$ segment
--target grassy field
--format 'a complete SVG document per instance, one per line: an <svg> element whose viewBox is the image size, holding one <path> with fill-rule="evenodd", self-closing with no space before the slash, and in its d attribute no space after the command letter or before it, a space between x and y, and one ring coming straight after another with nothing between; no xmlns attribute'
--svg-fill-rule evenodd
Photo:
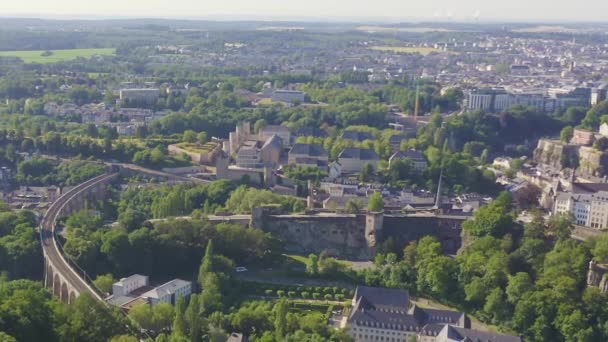
<svg viewBox="0 0 608 342"><path fill-rule="evenodd" d="M296 255L284 255L287 257L301 263L305 266L308 264L308 258L304 256ZM352 266L352 262L347 261L343 260L337 260L338 264L339 264L344 267L348 267L347 268Z"/></svg>
<svg viewBox="0 0 608 342"><path fill-rule="evenodd" d="M100 49L81 49L59 50L50 50L51 54L47 56L43 50L31 51L0 51L0 57L16 57L21 59L26 63L37 63L44 64L70 60L80 57L87 58L97 55L114 55L117 50L113 48L104 48Z"/></svg>
<svg viewBox="0 0 608 342"><path fill-rule="evenodd" d="M375 46L370 48L373 50L384 51L399 53L418 53L424 56L434 52L441 53L446 53L455 54L455 52L445 51L439 49L422 47L408 47L386 46Z"/></svg>

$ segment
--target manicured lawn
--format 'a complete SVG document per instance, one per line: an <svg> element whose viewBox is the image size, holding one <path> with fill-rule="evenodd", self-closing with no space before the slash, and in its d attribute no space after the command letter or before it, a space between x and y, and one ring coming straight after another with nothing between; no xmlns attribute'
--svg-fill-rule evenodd
<svg viewBox="0 0 608 342"><path fill-rule="evenodd" d="M455 54L454 52L444 51L439 49L422 47L409 47L387 46L375 46L370 48L373 50L384 51L399 53L418 53L424 56L434 52L441 53L446 53Z"/></svg>
<svg viewBox="0 0 608 342"><path fill-rule="evenodd" d="M297 255L284 255L287 257L303 264L304 264L304 267L308 262L308 257ZM348 267L352 266L352 262L343 260L337 260L338 263L344 267Z"/></svg>
<svg viewBox="0 0 608 342"><path fill-rule="evenodd" d="M96 55L103 55L107 56L115 54L116 49L112 48L103 48L99 49L81 49L59 50L52 50L50 55L46 56L44 50L26 51L0 51L0 57L17 57L22 59L26 63L36 63L45 64L76 59L77 57L89 58Z"/></svg>
<svg viewBox="0 0 608 342"><path fill-rule="evenodd" d="M207 154L212 151L217 147L217 143L209 142L210 143L203 144L183 143L177 144L177 146L189 152L203 154Z"/></svg>

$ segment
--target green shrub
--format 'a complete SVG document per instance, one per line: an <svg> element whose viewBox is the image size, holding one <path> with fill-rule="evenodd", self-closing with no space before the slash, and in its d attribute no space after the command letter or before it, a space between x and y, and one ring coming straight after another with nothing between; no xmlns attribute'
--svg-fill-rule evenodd
<svg viewBox="0 0 608 342"><path fill-rule="evenodd" d="M300 296L305 299L309 298L309 294L310 296L309 292L303 291Z"/></svg>
<svg viewBox="0 0 608 342"><path fill-rule="evenodd" d="M318 300L321 296L321 294L317 292L316 292L312 294L313 299Z"/></svg>
<svg viewBox="0 0 608 342"><path fill-rule="evenodd" d="M277 292L277 296L281 298L283 298L285 295L285 291L281 290L278 290Z"/></svg>
<svg viewBox="0 0 608 342"><path fill-rule="evenodd" d="M264 292L265 295L268 296L272 296L274 294L274 290L270 289L266 289Z"/></svg>
<svg viewBox="0 0 608 342"><path fill-rule="evenodd" d="M333 295L329 294L325 294L324 297L325 300L333 300Z"/></svg>
<svg viewBox="0 0 608 342"><path fill-rule="evenodd" d="M288 293L288 297L291 298L295 298L297 294L297 292L295 291L289 291Z"/></svg>

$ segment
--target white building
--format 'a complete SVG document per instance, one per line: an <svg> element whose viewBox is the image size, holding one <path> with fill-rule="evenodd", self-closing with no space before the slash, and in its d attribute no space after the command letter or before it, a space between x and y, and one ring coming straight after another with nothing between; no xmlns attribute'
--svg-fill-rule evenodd
<svg viewBox="0 0 608 342"><path fill-rule="evenodd" d="M402 290L359 286L355 293L351 312L347 320L348 326L347 330L356 342L373 342L377 341L394 342L408 342L411 338L416 337L418 341L424 341L435 342L435 338L443 328L443 326L448 324L464 328L470 328L470 321L464 313L446 310L424 309L410 302L408 290Z"/></svg>
<svg viewBox="0 0 608 342"><path fill-rule="evenodd" d="M291 103L301 103L305 102L305 98L306 94L304 92L295 90L275 90L272 95L272 101Z"/></svg>
<svg viewBox="0 0 608 342"><path fill-rule="evenodd" d="M178 299L182 297L188 297L192 292L192 284L191 282L179 279L175 279L171 281L153 289L141 295L141 297L148 300L149 304L153 306L160 303L168 303L175 305Z"/></svg>
<svg viewBox="0 0 608 342"><path fill-rule="evenodd" d="M598 229L603 229L608 228L608 183L573 183L571 192L559 192L555 198L553 212L555 214L570 214L574 216L576 225L585 226Z"/></svg>
<svg viewBox="0 0 608 342"><path fill-rule="evenodd" d="M149 282L149 277L137 274L135 274L126 278L122 278L117 282L112 285L112 290L113 296L117 297L121 296L125 296L138 289L145 286L148 286Z"/></svg>
<svg viewBox="0 0 608 342"><path fill-rule="evenodd" d="M120 89L119 96L122 103L128 102L132 102L136 104L154 104L160 95L160 90L157 88L146 88L142 89Z"/></svg>
<svg viewBox="0 0 608 342"><path fill-rule="evenodd" d="M608 123L602 123L604 124L600 125L599 132L603 137L608 137Z"/></svg>

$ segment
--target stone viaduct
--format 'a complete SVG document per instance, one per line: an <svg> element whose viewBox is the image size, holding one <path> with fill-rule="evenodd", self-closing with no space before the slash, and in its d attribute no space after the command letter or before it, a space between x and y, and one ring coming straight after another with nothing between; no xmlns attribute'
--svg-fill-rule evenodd
<svg viewBox="0 0 608 342"><path fill-rule="evenodd" d="M84 208L86 202L90 200L100 200L105 197L108 183L109 184L118 177L119 172L110 172L96 177L76 186L65 193L50 206L41 223L40 230L44 259L44 283L47 288L51 289L53 294L64 302L71 304L78 295L88 293L98 300L102 300L101 296L87 280L86 274L74 263L65 257L61 245L55 237L56 224L58 220Z"/></svg>
<svg viewBox="0 0 608 342"><path fill-rule="evenodd" d="M171 182L209 183L209 181L193 178L183 177L130 164L109 164L107 173L96 177L76 186L63 194L50 206L43 218L40 227L40 235L44 258L44 283L47 288L51 289L53 294L58 298L67 303L72 303L80 294L88 293L102 302L102 297L92 284L91 280L81 268L63 254L63 248L55 237L57 221L68 216L73 213L84 208L88 200L103 200L106 196L107 186L120 176L142 175Z"/></svg>

